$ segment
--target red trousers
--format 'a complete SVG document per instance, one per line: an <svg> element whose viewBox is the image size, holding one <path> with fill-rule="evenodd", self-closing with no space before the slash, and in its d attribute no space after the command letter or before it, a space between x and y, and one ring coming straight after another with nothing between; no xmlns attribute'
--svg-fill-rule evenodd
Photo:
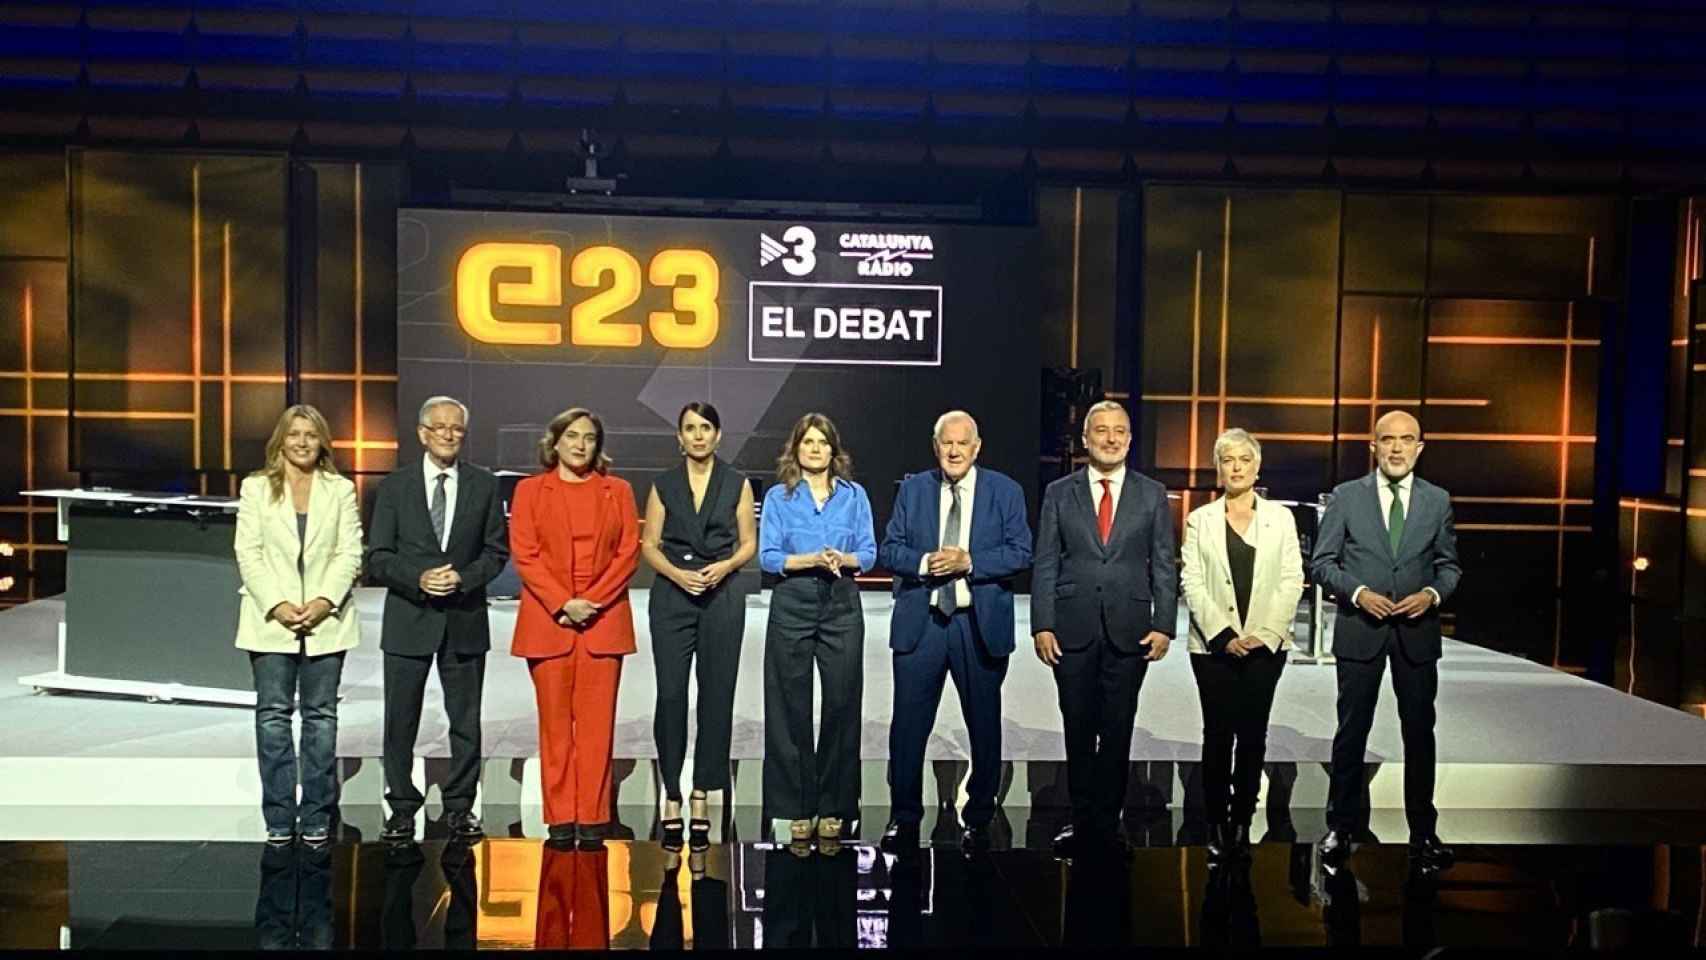
<svg viewBox="0 0 1706 960"><path fill-rule="evenodd" d="M609 949L610 940L608 851L565 851L547 843L543 848L536 925L535 949Z"/></svg>
<svg viewBox="0 0 1706 960"><path fill-rule="evenodd" d="M603 824L613 819L612 758L616 700L623 657L616 655L597 655L587 652L583 643L567 655L548 658L529 658L528 665L535 689L539 721L542 790L546 824Z"/></svg>

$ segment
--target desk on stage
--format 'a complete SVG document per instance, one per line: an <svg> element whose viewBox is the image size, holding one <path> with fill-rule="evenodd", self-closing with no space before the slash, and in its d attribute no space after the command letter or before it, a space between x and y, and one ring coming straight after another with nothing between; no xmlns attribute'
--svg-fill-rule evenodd
<svg viewBox="0 0 1706 960"><path fill-rule="evenodd" d="M66 607L59 629L58 670L18 678L18 683L39 689L135 696L155 701L184 701L252 705L256 701L247 654L235 648L240 579L233 551L237 502L234 498L116 490L55 489L23 492L58 501L59 538L68 542Z"/></svg>

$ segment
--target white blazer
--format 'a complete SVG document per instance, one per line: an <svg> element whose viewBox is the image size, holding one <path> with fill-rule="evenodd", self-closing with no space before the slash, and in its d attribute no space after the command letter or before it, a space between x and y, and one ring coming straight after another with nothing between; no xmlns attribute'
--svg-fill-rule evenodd
<svg viewBox="0 0 1706 960"><path fill-rule="evenodd" d="M1300 549L1295 520L1288 509L1256 496L1254 521L1256 550L1247 621L1241 623L1226 550L1226 514L1224 497L1193 510L1187 519L1182 555L1182 590L1190 615L1189 652L1207 653L1206 641L1230 625L1239 636L1256 635L1274 653L1292 648L1292 622L1304 584Z"/></svg>
<svg viewBox="0 0 1706 960"><path fill-rule="evenodd" d="M236 647L249 651L288 653L303 648L297 634L267 616L278 603L287 601L299 605L321 596L333 603L334 610L306 639L306 654L316 656L353 649L360 641L360 625L352 590L362 559L362 533L354 484L347 478L317 471L310 489L306 537L299 541L296 514L289 494L273 501L269 482L265 476L250 476L242 482L234 545L242 584ZM304 573L296 569L300 547Z"/></svg>

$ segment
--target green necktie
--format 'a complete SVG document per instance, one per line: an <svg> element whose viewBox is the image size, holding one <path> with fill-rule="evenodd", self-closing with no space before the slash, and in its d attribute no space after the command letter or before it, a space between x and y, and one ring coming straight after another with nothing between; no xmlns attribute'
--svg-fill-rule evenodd
<svg viewBox="0 0 1706 960"><path fill-rule="evenodd" d="M1388 521L1390 544L1392 553L1396 558L1402 538L1405 514L1400 492L1400 481L1389 481L1389 485L1392 495L1392 500L1388 515Z"/></svg>

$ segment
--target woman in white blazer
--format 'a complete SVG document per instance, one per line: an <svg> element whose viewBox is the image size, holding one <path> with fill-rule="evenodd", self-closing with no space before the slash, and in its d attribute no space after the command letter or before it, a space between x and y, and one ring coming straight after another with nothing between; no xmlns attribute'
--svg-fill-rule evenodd
<svg viewBox="0 0 1706 960"><path fill-rule="evenodd" d="M1198 686L1204 725L1202 780L1212 859L1248 855L1249 836L1264 759L1267 728L1275 691L1290 648L1292 623L1304 582L1296 523L1290 511L1255 494L1261 461L1260 443L1243 429L1230 429L1215 440L1214 457L1223 496L1192 511L1187 520L1182 556L1182 589L1190 614L1189 649Z"/></svg>
<svg viewBox="0 0 1706 960"><path fill-rule="evenodd" d="M336 799L337 692L345 653L359 644L360 628L352 593L362 554L362 533L354 484L339 474L331 458L330 432L324 416L311 405L294 405L282 412L265 450L266 467L243 480L235 534L235 552L242 583L236 646L249 652L257 697L255 731L268 842L289 844L299 827L305 843L321 844L329 840ZM300 807L292 716L298 695L302 706Z"/></svg>

